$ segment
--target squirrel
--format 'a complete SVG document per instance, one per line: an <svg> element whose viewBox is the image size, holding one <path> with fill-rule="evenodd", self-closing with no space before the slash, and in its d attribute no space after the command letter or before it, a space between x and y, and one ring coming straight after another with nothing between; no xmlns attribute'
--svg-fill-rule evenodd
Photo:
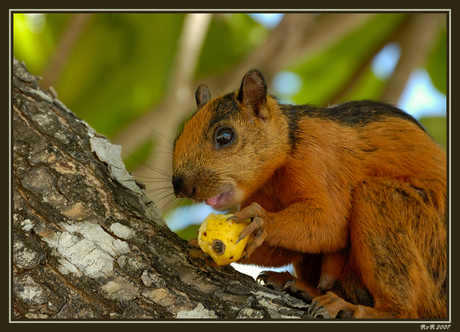
<svg viewBox="0 0 460 332"><path fill-rule="evenodd" d="M258 278L274 289L284 290L309 302L309 312L313 317L336 318L447 318L447 258L446 153L414 118L396 107L376 101L352 101L324 108L307 105L287 105L268 93L266 80L259 70L253 69L245 75L238 90L213 98L205 85L200 85L195 94L197 109L174 142L172 183L175 195L199 203L204 202L219 211L237 210L230 219L239 223L251 217L252 223L241 231L240 239L254 232L255 238L246 246L246 254L238 263L278 268L292 263L296 276L286 272L262 272Z"/></svg>

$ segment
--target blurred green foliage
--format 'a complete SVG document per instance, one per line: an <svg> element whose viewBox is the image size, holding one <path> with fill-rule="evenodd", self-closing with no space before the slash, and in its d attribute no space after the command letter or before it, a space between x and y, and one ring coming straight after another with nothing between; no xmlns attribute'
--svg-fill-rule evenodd
<svg viewBox="0 0 460 332"><path fill-rule="evenodd" d="M439 143L440 146L446 149L447 145L446 132L447 125L447 121L446 117L438 116L431 117L423 117L419 119L420 122L429 134L430 133L434 140Z"/></svg>
<svg viewBox="0 0 460 332"><path fill-rule="evenodd" d="M296 95L291 97L295 103L300 104L310 103L321 106L327 106L330 99L350 78L363 62L369 59L375 51L396 28L404 18L406 14L396 14L392 15L378 15L364 26L345 37L327 49L323 50L308 58L299 60L287 69L298 74L305 79L301 90ZM365 78L360 84L358 89L354 90L351 95L347 96L347 100L378 99L381 87L384 83L377 79L368 68Z"/></svg>
<svg viewBox="0 0 460 332"><path fill-rule="evenodd" d="M268 32L263 26L255 22L247 15L242 15L226 14L212 20L201 54L196 74L199 77L228 69L235 65L257 45L263 41Z"/></svg>
<svg viewBox="0 0 460 332"><path fill-rule="evenodd" d="M63 102L98 131L111 138L126 125L161 102L167 88L185 13L100 13L93 14L67 59L63 68L53 85ZM303 84L297 94L288 97L295 103L311 103L324 107L350 78L356 69L369 59L408 14L380 14L362 27L341 39L331 46L307 57L299 59L286 68L303 78ZM200 77L228 70L265 40L269 31L246 14L217 14L212 21L200 57L195 76ZM30 71L38 75L45 75L44 71L72 14L53 13L36 15L14 14L14 56L27 64ZM442 93L446 93L446 35L445 30L440 36L437 44L426 66L434 84ZM363 79L345 98L349 100L378 99L385 82L375 76L369 66L364 71Z"/></svg>
<svg viewBox="0 0 460 332"><path fill-rule="evenodd" d="M134 151L131 152L123 151L126 155L127 156L122 156L124 161L125 166L127 170L131 170L135 169L141 165L142 165L144 160L147 160L148 155L154 150L154 145L156 144L150 140L148 140L139 147Z"/></svg>
<svg viewBox="0 0 460 332"><path fill-rule="evenodd" d="M176 232L177 235L183 239L187 240L187 241L191 239L191 238L195 238L197 237L197 233L201 225L193 224L185 228Z"/></svg>
<svg viewBox="0 0 460 332"><path fill-rule="evenodd" d="M109 137L113 137L121 128L159 103L164 95L167 87L185 14L111 14L103 13L93 15L78 40L77 44L65 61L65 66L53 86L59 94L59 99L98 131ZM196 75L201 76L220 70L228 69L251 50L261 39L267 33L266 29L246 15L226 15L219 16L213 20L202 51ZM44 70L71 15L67 14L47 14L40 19L47 20L42 30L34 33L33 23L38 17L22 14L14 14L14 56L27 64L29 70L37 75L45 75Z"/></svg>
<svg viewBox="0 0 460 332"><path fill-rule="evenodd" d="M434 85L438 90L444 94L446 94L447 78L446 62L447 56L447 44L446 31L444 31L439 37L436 47L434 49L427 65L427 69L430 75L432 81Z"/></svg>

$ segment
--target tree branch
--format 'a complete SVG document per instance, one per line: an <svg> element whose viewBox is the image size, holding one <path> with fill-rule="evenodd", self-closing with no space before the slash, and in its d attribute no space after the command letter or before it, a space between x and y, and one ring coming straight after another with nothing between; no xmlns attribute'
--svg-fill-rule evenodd
<svg viewBox="0 0 460 332"><path fill-rule="evenodd" d="M445 14L418 14L411 16L410 21L406 28L395 40L401 47L401 56L391 78L389 79L385 90L380 99L390 103L396 104L400 97L412 72L422 65L427 59L434 44L439 36L440 29L445 23Z"/></svg>

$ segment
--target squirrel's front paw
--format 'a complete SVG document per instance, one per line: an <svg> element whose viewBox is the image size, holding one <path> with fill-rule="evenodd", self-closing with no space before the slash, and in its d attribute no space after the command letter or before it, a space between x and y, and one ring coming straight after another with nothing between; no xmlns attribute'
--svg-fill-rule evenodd
<svg viewBox="0 0 460 332"><path fill-rule="evenodd" d="M252 203L252 204L238 212L228 219L234 222L240 222L244 221L248 219L252 219L251 224L244 228L241 232L237 243L248 236L249 234L254 233L254 239L250 242L248 244L246 248L246 253L244 258L248 258L254 251L258 247L264 242L268 234L266 230L266 221L268 218L267 213L260 205L256 203Z"/></svg>

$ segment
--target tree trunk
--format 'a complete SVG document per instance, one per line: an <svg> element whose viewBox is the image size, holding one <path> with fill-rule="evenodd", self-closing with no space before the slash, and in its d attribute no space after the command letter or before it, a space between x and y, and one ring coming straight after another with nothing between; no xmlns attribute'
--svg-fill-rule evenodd
<svg viewBox="0 0 460 332"><path fill-rule="evenodd" d="M189 258L187 243L168 229L156 207L126 171L120 157L121 147L113 145L70 111L51 93L41 90L35 78L14 58L12 99L13 165L12 183L13 221L11 226L12 270L12 299L11 320L22 320L35 318L54 319L152 319L207 318L233 319L242 318L307 318L307 304L288 295L262 287L251 278L238 272L229 266L217 269L209 267L202 260Z"/></svg>

